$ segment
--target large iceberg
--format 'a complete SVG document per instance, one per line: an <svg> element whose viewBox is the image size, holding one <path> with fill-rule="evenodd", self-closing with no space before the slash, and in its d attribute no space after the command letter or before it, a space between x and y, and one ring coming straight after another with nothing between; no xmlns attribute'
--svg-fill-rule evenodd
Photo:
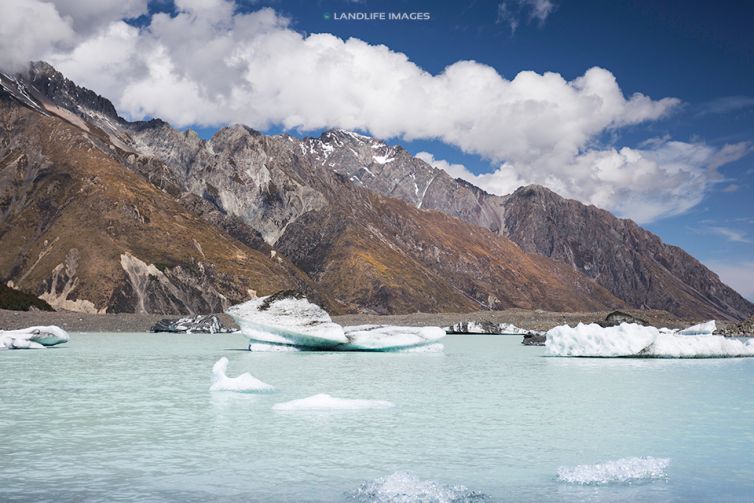
<svg viewBox="0 0 754 503"><path fill-rule="evenodd" d="M276 404L273 406L273 410L280 411L319 411L342 410L356 410L380 408L390 408L395 406L392 402L381 400L351 399L336 398L328 394L321 393L309 397Z"/></svg>
<svg viewBox="0 0 754 503"><path fill-rule="evenodd" d="M309 302L302 294L291 291L286 291L230 307L227 311L234 319L249 340L249 349L253 351L297 350L320 351L393 351L442 350L442 346L436 342L445 336L445 331L438 327L401 327L385 325L365 325L345 327L333 322L328 313L318 305Z"/></svg>
<svg viewBox="0 0 754 503"><path fill-rule="evenodd" d="M248 392L270 392L275 391L274 387L257 379L248 373L244 373L236 377L229 377L226 375L228 363L227 357L223 357L215 363L212 369L212 374L210 391L225 391Z"/></svg>
<svg viewBox="0 0 754 503"><path fill-rule="evenodd" d="M328 349L348 342L342 327L332 321L328 313L318 305L309 302L302 294L291 291L285 291L229 307L226 312L233 317L242 332L252 341L273 344L299 346L314 349Z"/></svg>
<svg viewBox="0 0 754 503"><path fill-rule="evenodd" d="M52 346L68 342L70 338L69 334L61 328L56 326L35 326L29 328L14 330L0 331L0 350L11 349L42 349L48 346Z"/></svg>
<svg viewBox="0 0 754 503"><path fill-rule="evenodd" d="M754 356L754 340L743 341L714 335L681 335L660 330L654 327L625 323L615 327L602 327L596 324L579 324L575 327L564 325L556 327L547 332L546 346L549 354L555 356L598 357L643 357L666 358L706 358Z"/></svg>

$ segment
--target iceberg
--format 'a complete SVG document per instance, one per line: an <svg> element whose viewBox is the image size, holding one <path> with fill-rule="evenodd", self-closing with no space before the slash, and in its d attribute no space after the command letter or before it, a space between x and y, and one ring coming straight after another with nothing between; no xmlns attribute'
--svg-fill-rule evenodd
<svg viewBox="0 0 754 503"><path fill-rule="evenodd" d="M680 335L688 336L701 335L711 335L715 332L716 328L716 324L715 320L711 320L704 323L698 324L681 330L677 332Z"/></svg>
<svg viewBox="0 0 754 503"><path fill-rule="evenodd" d="M406 327L383 325L344 326L344 333L349 342L337 348L344 351L392 351L408 349L432 345L447 334L441 327Z"/></svg>
<svg viewBox="0 0 754 503"><path fill-rule="evenodd" d="M328 313L319 306L308 301L304 295L294 291L285 291L230 307L226 312L233 317L243 333L249 340L248 348L252 351L279 351L286 350L323 351L435 351L442 350L442 346L436 342L446 335L444 329L437 327L405 327L385 325L364 325L345 327L333 322Z"/></svg>
<svg viewBox="0 0 754 503"><path fill-rule="evenodd" d="M0 330L0 350L9 349L42 349L48 346L52 346L68 342L70 338L69 334L61 328L56 326L34 326L29 328L14 330Z"/></svg>
<svg viewBox="0 0 754 503"><path fill-rule="evenodd" d="M546 348L550 356L600 357L638 357L661 358L700 358L745 357L754 356L754 340L743 341L712 335L679 335L648 326L625 323L615 327L602 327L596 324L579 324L575 327L564 325L556 327L547 332Z"/></svg>
<svg viewBox="0 0 754 503"><path fill-rule="evenodd" d="M244 373L236 377L228 377L226 374L228 363L227 357L223 357L215 363L212 369L212 374L210 391L221 391L254 392L260 393L276 391L274 387L257 379L248 373Z"/></svg>
<svg viewBox="0 0 754 503"><path fill-rule="evenodd" d="M560 467L557 472L559 480L568 483L584 485L601 485L613 483L630 483L640 481L662 479L667 477L666 470L670 463L670 459L666 458L642 457L629 457L592 465L579 465L572 467Z"/></svg>
<svg viewBox="0 0 754 503"><path fill-rule="evenodd" d="M290 291L284 291L227 308L226 313L233 317L243 333L251 340L263 343L306 347L312 349L326 349L348 342L342 327L332 321L328 313L318 305L311 303L301 293Z"/></svg>
<svg viewBox="0 0 754 503"><path fill-rule="evenodd" d="M330 395L322 393L301 399L275 404L272 409L278 411L320 411L343 410L381 409L394 407L393 403L388 401L380 400L350 399L337 398Z"/></svg>

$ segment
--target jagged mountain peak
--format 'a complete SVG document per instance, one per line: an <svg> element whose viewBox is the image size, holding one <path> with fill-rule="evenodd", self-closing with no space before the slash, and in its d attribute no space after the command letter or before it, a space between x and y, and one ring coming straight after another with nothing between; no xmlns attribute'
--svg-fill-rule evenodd
<svg viewBox="0 0 754 503"><path fill-rule="evenodd" d="M113 103L106 98L89 89L79 86L67 78L48 63L43 61L31 62L26 71L20 74L55 104L79 115L87 118L98 115L115 122L122 123L126 121L118 115Z"/></svg>

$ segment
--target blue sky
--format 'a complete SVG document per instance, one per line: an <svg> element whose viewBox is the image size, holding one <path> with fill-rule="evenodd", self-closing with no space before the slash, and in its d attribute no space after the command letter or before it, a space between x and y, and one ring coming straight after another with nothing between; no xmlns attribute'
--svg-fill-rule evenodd
<svg viewBox="0 0 754 503"><path fill-rule="evenodd" d="M33 59L46 59L71 79L111 99L120 113L131 120L159 116L179 128L193 128L206 138L222 126L239 122L269 133L315 134L332 127L355 129L401 145L430 162L495 193L506 194L521 184L542 183L562 194L633 219L701 260L747 297L754 299L754 72L754 3L729 1L475 0L444 2L420 0L147 0L80 2L65 0L26 0L26 12L0 10L0 23L8 50L0 51L0 68L11 69ZM425 12L431 19L420 21L335 20L347 13Z"/></svg>

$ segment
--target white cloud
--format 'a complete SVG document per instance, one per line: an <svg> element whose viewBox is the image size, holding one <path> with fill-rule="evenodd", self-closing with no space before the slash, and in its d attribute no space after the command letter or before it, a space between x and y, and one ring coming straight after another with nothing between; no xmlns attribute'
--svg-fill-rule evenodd
<svg viewBox="0 0 754 503"><path fill-rule="evenodd" d="M720 279L750 301L754 301L754 261L744 261L737 263L725 261L708 260L704 262L706 266L719 275Z"/></svg>
<svg viewBox="0 0 754 503"><path fill-rule="evenodd" d="M741 243L751 243L752 241L746 237L746 233L738 230L727 227L717 226L711 226L708 230L712 233L721 236L725 238L729 241Z"/></svg>
<svg viewBox="0 0 754 503"><path fill-rule="evenodd" d="M0 4L0 68L12 70L17 70L33 59L59 44L63 44L73 40L74 34L70 19L63 19L54 5L36 0L3 0Z"/></svg>
<svg viewBox="0 0 754 503"><path fill-rule="evenodd" d="M495 172L476 176L455 165L447 167L493 193L507 193L525 183L541 183L563 194L645 221L682 212L698 203L716 178L715 168L741 156L746 147L738 145L717 149L704 145L660 139L637 148L598 148L595 139L629 125L662 118L680 103L674 98L652 99L639 93L625 97L611 71L595 67L569 82L557 73L521 72L509 80L489 66L473 61L457 61L433 76L401 53L354 38L344 40L327 33L306 35L289 28L289 20L268 8L245 14L236 13L231 0L176 0L177 15L154 14L143 29L131 26L118 19L143 13L145 1L102 1L100 9L86 9L72 0L56 0L57 9L39 0L27 0L69 29L33 35L33 17L13 17L17 33L27 24L32 31L22 58L46 58L68 77L112 99L120 112L133 119L155 115L179 126L242 123L261 130L273 125L303 130L337 127L362 130L386 139L437 139L503 166ZM550 1L524 2L532 19L544 21L554 8ZM5 2L0 7L0 29L7 24ZM70 33L88 19L86 28Z"/></svg>
<svg viewBox="0 0 754 503"><path fill-rule="evenodd" d="M523 17L529 22L537 21L541 26L550 14L555 10L556 6L551 0L503 0L498 4L497 15L497 23L505 23L509 25L511 33L515 33Z"/></svg>
<svg viewBox="0 0 754 503"><path fill-rule="evenodd" d="M29 61L46 56L53 50L69 50L78 44L87 42L86 38L95 35L112 23L117 22L124 18L136 17L147 13L147 0L1 0L0 5L0 68L13 71L21 70Z"/></svg>
<svg viewBox="0 0 754 503"><path fill-rule="evenodd" d="M547 186L561 195L609 210L620 216L631 218L640 223L647 223L662 217L681 214L700 203L711 186L720 178L715 171L723 157L730 162L748 153L747 144L739 144L719 149L703 144L695 144L660 139L636 149L625 147L619 149L587 150L569 158L542 157L531 162L505 163L492 173L474 174L461 165L434 159L431 154L424 152L416 155L431 165L445 170L452 176L464 179L492 193L500 195L510 193L521 185L536 184Z"/></svg>

